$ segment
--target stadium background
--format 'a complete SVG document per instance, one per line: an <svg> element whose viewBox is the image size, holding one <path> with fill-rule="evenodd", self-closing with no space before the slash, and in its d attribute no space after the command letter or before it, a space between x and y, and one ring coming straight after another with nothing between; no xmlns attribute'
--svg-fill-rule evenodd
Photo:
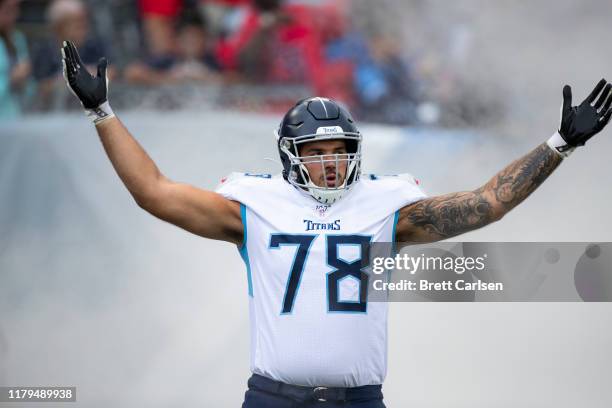
<svg viewBox="0 0 612 408"><path fill-rule="evenodd" d="M0 119L0 385L77 385L79 402L74 406L240 406L248 375L248 322L245 269L232 245L200 239L152 218L135 205L108 164L93 130L61 83L55 91L57 103L42 108L26 104L21 116ZM452 4L442 1L355 1L348 4L354 25L367 35L391 35L405 60L417 67L420 95L397 103L417 113L404 117L383 111L363 123L365 171L385 173L410 172L419 178L429 195L477 187L507 163L546 139L557 126L562 84L571 83L576 101L583 98L601 76L610 76L611 56L607 51L612 3L601 1L492 2L467 0ZM610 305L557 303L447 304L416 303L391 305L389 373L384 389L388 406L457 407L513 406L608 407L612 399L609 387L611 359ZM271 130L278 124L285 101L312 91L309 83L255 83L249 80L149 85L135 84L119 79L111 81L110 101L123 120L169 177L211 189L229 171L278 171L278 165L263 158L277 158ZM610 130L605 131L567 161L533 196L498 223L461 238L476 241L611 241L608 212ZM18 27L28 36L30 49L35 49L45 32L44 10L48 2L23 1ZM124 2L91 2L93 26L103 38L109 34L96 19ZM428 93L443 81L450 81L448 93ZM127 66L118 53L117 66Z"/></svg>

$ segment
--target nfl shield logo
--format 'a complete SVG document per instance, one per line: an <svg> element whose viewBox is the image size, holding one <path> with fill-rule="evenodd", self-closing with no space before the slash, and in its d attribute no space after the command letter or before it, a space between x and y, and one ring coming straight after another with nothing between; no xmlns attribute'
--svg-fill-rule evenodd
<svg viewBox="0 0 612 408"><path fill-rule="evenodd" d="M323 218L326 214L329 207L328 205L317 205L315 209L319 217Z"/></svg>

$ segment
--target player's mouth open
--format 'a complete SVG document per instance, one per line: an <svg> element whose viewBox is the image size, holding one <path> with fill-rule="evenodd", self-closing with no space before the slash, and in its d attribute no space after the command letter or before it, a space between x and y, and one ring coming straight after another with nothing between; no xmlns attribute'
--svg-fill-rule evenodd
<svg viewBox="0 0 612 408"><path fill-rule="evenodd" d="M326 176L326 181L327 187L337 187L337 180L339 183L339 176L338 179L335 173L331 173Z"/></svg>

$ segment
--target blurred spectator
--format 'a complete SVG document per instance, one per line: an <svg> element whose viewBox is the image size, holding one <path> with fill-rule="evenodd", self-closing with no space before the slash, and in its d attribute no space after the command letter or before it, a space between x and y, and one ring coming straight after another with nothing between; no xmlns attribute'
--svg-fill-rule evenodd
<svg viewBox="0 0 612 408"><path fill-rule="evenodd" d="M419 116L419 107L423 97L422 92L423 86L414 74L412 66L408 64L408 59L395 38L391 38L387 35L382 34L373 37L369 42L371 61L363 65L356 73L357 88L360 89L360 100L363 106L369 108L376 106L378 110L368 110L373 113L368 119L390 123L405 124L413 124L424 121Z"/></svg>
<svg viewBox="0 0 612 408"><path fill-rule="evenodd" d="M14 26L19 14L19 0L0 0L0 118L14 117L20 114L20 98L27 84L31 69L27 48L26 40L22 33L16 30Z"/></svg>
<svg viewBox="0 0 612 408"><path fill-rule="evenodd" d="M337 5L324 5L316 12L319 17L316 21L325 49L325 58L330 62L344 62L353 64L352 81L356 96L355 104L353 108L361 118L369 120L377 120L395 123L409 123L415 121L414 112L417 96L417 87L412 79L409 67L402 59L402 51L396 41L388 36L379 35L369 39L362 33L349 29L349 19Z"/></svg>
<svg viewBox="0 0 612 408"><path fill-rule="evenodd" d="M95 73L99 59L105 55L111 61L113 56L109 54L109 49L103 41L91 32L88 13L85 4L80 0L53 0L47 10L47 20L51 35L46 41L40 42L34 51L33 58L34 77L39 81L37 104L36 109L47 109L51 103L54 90L59 86L63 87L62 66L59 51L63 40L70 40L77 46L81 58L91 73ZM110 66L108 72L109 77L114 77L116 72L114 67Z"/></svg>
<svg viewBox="0 0 612 408"><path fill-rule="evenodd" d="M215 37L225 34L232 25L232 21L235 17L236 6L251 4L252 0L139 0L138 4L143 25L143 31L145 42L148 48L149 55L160 57L174 53L173 45L176 39L175 26L179 15L187 10L199 8L208 23L208 32Z"/></svg>
<svg viewBox="0 0 612 408"><path fill-rule="evenodd" d="M216 38L224 38L237 30L243 16L244 6L250 4L252 0L201 0L199 4L201 12L206 18L209 23L209 33Z"/></svg>
<svg viewBox="0 0 612 408"><path fill-rule="evenodd" d="M245 9L244 18L238 30L219 43L217 53L221 66L225 69L237 71L253 82L285 83L290 84L309 84L313 93L338 99L347 102L351 100L351 90L346 88L347 82L345 78L350 77L351 67L345 64L330 65L325 61L320 39L314 23L315 17L312 6L289 3L281 0L253 0L253 4Z"/></svg>
<svg viewBox="0 0 612 408"><path fill-rule="evenodd" d="M163 58L152 56L142 62L133 63L125 70L125 79L131 83L152 84L177 83L187 81L213 81L218 79L218 65L210 50L205 21L196 13L190 12L184 14L179 23L176 32L177 42L171 55L167 55Z"/></svg>
<svg viewBox="0 0 612 408"><path fill-rule="evenodd" d="M183 5L181 0L138 0L142 21L142 27L145 43L148 50L148 55L162 60L173 57L174 52L174 47L176 43L176 35L175 30L176 20L181 10Z"/></svg>

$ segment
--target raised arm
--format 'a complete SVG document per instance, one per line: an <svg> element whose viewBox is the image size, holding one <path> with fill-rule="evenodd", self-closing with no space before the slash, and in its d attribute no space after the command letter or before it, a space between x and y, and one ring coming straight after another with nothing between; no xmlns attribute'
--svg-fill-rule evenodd
<svg viewBox="0 0 612 408"><path fill-rule="evenodd" d="M64 73L69 89L79 98L88 116L93 121L104 148L115 170L139 206L157 217L203 237L227 241L237 244L241 244L243 232L239 203L229 200L214 192L202 190L186 184L174 182L163 176L153 161L126 128L114 114L107 100L106 60L101 59L96 77L91 76L81 62L76 49L72 43L65 41L62 50Z"/></svg>
<svg viewBox="0 0 612 408"><path fill-rule="evenodd" d="M560 130L547 142L542 144L523 157L513 162L497 174L483 186L475 190L443 195L422 200L402 208L400 212L396 232L396 240L400 242L415 243L433 242L453 237L482 227L500 219L530 195L558 166L576 147L584 145L586 141L603 129L612 115L612 95L610 91L612 86L602 79L589 96L579 106L571 107L571 88L566 85L563 91L564 98Z"/></svg>
<svg viewBox="0 0 612 408"><path fill-rule="evenodd" d="M397 240L403 242L432 242L448 238L477 229L500 219L513 208L521 202L541 184L561 162L562 158L543 143L521 159L515 161L502 170L483 186L475 190L448 194L425 199L401 209L397 227Z"/></svg>

